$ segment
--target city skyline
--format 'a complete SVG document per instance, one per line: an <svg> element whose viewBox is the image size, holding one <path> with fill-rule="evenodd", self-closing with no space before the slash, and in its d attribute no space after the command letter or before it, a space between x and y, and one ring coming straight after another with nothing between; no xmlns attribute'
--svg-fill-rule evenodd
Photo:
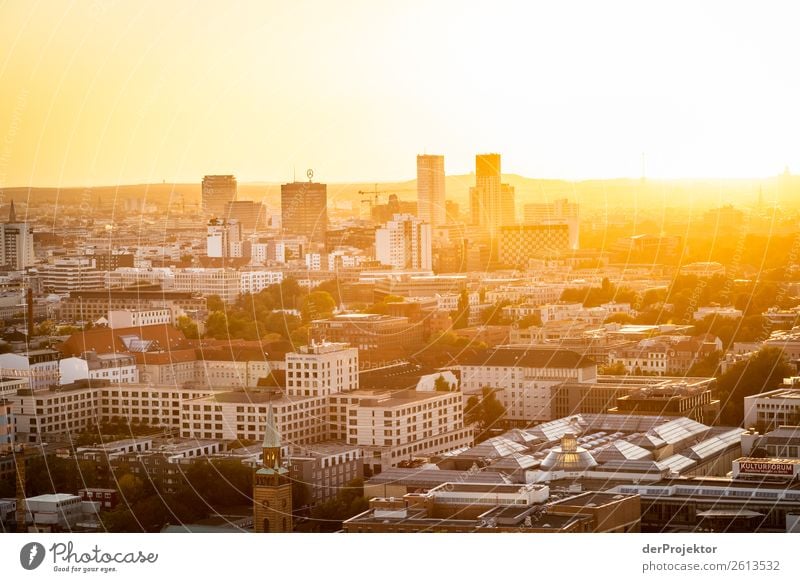
<svg viewBox="0 0 800 582"><path fill-rule="evenodd" d="M468 173L474 151L503 151L507 167L522 175L567 179L639 177L643 171L652 178L766 176L800 165L800 154L786 139L800 130L792 111L800 86L789 72L797 46L782 6L758 9L675 6L652 17L638 3L580 4L579 8L500 5L489 12L474 4L441 3L426 9L426 19L416 18L420 5L375 6L354 1L347 7L239 3L223 12L210 3L130 4L73 4L46 8L11 1L1 8L9 17L0 18L0 90L5 107L0 112L0 186L84 186L194 180L203 174L234 173L243 181L286 182L295 169L311 167L329 183L399 179L413 176L413 153L437 152L446 155L450 173ZM482 71L490 71L496 82L484 84Z"/></svg>

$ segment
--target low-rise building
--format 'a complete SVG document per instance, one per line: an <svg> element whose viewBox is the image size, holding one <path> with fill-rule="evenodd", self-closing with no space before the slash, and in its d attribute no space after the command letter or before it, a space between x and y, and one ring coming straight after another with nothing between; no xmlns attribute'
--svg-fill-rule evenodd
<svg viewBox="0 0 800 582"><path fill-rule="evenodd" d="M565 382L593 382L597 375L597 366L594 361L575 352L556 349L497 348L498 349L478 351L463 355L454 367L460 372L462 389L465 401L471 396L481 394L484 387L493 388L498 399L506 409L505 419L511 424L526 424L554 419L551 386Z"/></svg>
<svg viewBox="0 0 800 582"><path fill-rule="evenodd" d="M783 425L796 425L800 420L800 388L779 388L762 393L744 397L744 427L756 427L762 432L777 428Z"/></svg>
<svg viewBox="0 0 800 582"><path fill-rule="evenodd" d="M14 353L0 354L0 375L7 377L21 378L29 380L29 387L35 391L60 385L60 378L59 361L61 357L60 352L50 349L37 349Z"/></svg>
<svg viewBox="0 0 800 582"><path fill-rule="evenodd" d="M362 452L358 447L338 442L327 441L310 445L302 445L294 447L290 452L289 461L290 478L305 488L308 505L315 505L335 498L346 485L356 479L360 479L364 477Z"/></svg>

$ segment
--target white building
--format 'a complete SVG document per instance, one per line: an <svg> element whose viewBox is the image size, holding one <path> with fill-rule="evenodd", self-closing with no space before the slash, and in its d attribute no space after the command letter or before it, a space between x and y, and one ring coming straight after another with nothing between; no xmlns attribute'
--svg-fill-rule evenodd
<svg viewBox="0 0 800 582"><path fill-rule="evenodd" d="M57 350L42 349L38 350L30 350L25 352L0 354L0 376L29 379L31 389L35 391L52 387L58 386L60 382L60 375L59 364L60 354Z"/></svg>
<svg viewBox="0 0 800 582"><path fill-rule="evenodd" d="M68 385L80 380L104 380L114 383L139 383L139 371L133 355L121 353L97 354L93 352L85 353L83 358L73 357L64 358L59 361L59 366L62 385Z"/></svg>
<svg viewBox="0 0 800 582"><path fill-rule="evenodd" d="M700 307L694 312L693 316L694 320L699 321L709 316L714 316L718 318L740 319L743 315L743 311L732 307L710 306L703 306L705 307Z"/></svg>
<svg viewBox="0 0 800 582"><path fill-rule="evenodd" d="M356 268L369 259L360 249L350 247L348 248L337 248L328 254L327 265L328 271L337 271L341 269L352 269Z"/></svg>
<svg viewBox="0 0 800 582"><path fill-rule="evenodd" d="M236 440L256 440L263 438L268 410L272 406L276 427L284 442L294 445L299 445L319 442L327 439L326 423L327 401L325 397L288 397L276 392L250 392L238 391L219 393L199 399L185 401L181 408L181 437L190 438Z"/></svg>
<svg viewBox="0 0 800 582"><path fill-rule="evenodd" d="M506 409L506 419L511 422L526 423L553 420L550 386L566 382L586 383L595 381L597 374L597 366L595 362L573 351L554 349L527 349L500 348L472 354L462 359L456 367L461 372L461 385L465 403L471 395L481 395L483 387L494 388L498 399Z"/></svg>
<svg viewBox="0 0 800 582"><path fill-rule="evenodd" d="M96 269L95 259L88 257L67 257L56 259L53 264L43 266L38 269L41 277L42 286L45 291L60 294L66 294L73 291L103 288L106 274Z"/></svg>
<svg viewBox="0 0 800 582"><path fill-rule="evenodd" d="M242 294L255 294L268 287L275 284L280 284L283 280L285 274L281 271L262 271L245 271L240 273L240 289Z"/></svg>
<svg viewBox="0 0 800 582"><path fill-rule="evenodd" d="M83 501L80 496L66 493L58 493L54 494L47 494L26 498L26 520L33 525L34 530L40 532L48 532L71 531L80 521L96 521L100 508L100 503Z"/></svg>
<svg viewBox="0 0 800 582"><path fill-rule="evenodd" d="M312 253L306 253L304 258L306 266L308 270L317 271L323 270L322 269L323 264L327 265L327 261L326 257L323 253L316 252Z"/></svg>
<svg viewBox="0 0 800 582"><path fill-rule="evenodd" d="M759 394L745 397L744 402L744 427L749 428L758 426L767 429L774 429L784 425L797 425L800 420L800 388L780 388Z"/></svg>
<svg viewBox="0 0 800 582"><path fill-rule="evenodd" d="M330 421L333 438L341 438L344 433L348 444L357 446L365 451L364 464L373 474L412 457L431 456L473 444L472 428L463 426L463 399L460 391L443 392L416 390L388 391L372 390L360 390L350 393L333 394L330 398Z"/></svg>
<svg viewBox="0 0 800 582"><path fill-rule="evenodd" d="M175 269L173 290L198 293L205 295L218 295L225 303L233 303L239 296L241 285L241 276L239 271L233 269L211 268L188 268L184 269Z"/></svg>
<svg viewBox="0 0 800 582"><path fill-rule="evenodd" d="M431 225L410 214L395 214L393 219L380 228L376 229L375 236L375 250L376 260L383 264L398 269L432 269Z"/></svg>
<svg viewBox="0 0 800 582"><path fill-rule="evenodd" d="M334 393L349 392L358 389L358 349L343 343L322 342L317 344L313 341L311 345L301 347L298 352L286 354L286 388L288 396L327 396Z"/></svg>
<svg viewBox="0 0 800 582"><path fill-rule="evenodd" d="M219 258L234 258L243 256L242 235L241 226L237 220L233 220L227 221L215 218L213 218L208 222L206 245L208 257Z"/></svg>
<svg viewBox="0 0 800 582"><path fill-rule="evenodd" d="M148 326L153 325L170 325L172 321L172 310L165 308L152 308L154 309L128 310L113 310L108 312L108 327L112 329Z"/></svg>

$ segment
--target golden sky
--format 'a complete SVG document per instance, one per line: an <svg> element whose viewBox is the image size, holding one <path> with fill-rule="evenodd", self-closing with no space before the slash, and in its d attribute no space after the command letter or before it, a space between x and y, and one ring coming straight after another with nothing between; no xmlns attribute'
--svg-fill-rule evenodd
<svg viewBox="0 0 800 582"><path fill-rule="evenodd" d="M0 0L0 186L58 186L200 180L207 173L235 173L241 181L290 180L293 166L301 177L310 166L322 182L413 179L416 153L444 153L448 173L471 172L476 152L502 152L504 171L535 177L571 178L639 176L644 151L648 177L775 175L786 165L800 172L800 45L794 3L676 2L397 2L372 1L266 2Z"/></svg>

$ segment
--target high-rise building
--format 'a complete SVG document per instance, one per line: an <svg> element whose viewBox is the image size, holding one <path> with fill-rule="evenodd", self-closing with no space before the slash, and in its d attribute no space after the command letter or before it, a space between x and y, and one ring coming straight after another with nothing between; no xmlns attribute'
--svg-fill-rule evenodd
<svg viewBox="0 0 800 582"><path fill-rule="evenodd" d="M569 245L571 249L577 249L579 245L579 205L576 203L570 203L568 199L561 199L551 202L526 204L524 207L524 223L527 225L551 225L566 224L569 229Z"/></svg>
<svg viewBox="0 0 800 582"><path fill-rule="evenodd" d="M514 189L511 185L501 183L501 154L492 154L480 154L476 156L476 185L470 189L470 209L471 223L484 228L493 239L495 237L500 227L516 224L515 207L515 196Z"/></svg>
<svg viewBox="0 0 800 582"><path fill-rule="evenodd" d="M399 269L431 269L432 263L431 225L414 216L407 214L396 214L393 219L375 231L375 257L381 263Z"/></svg>
<svg viewBox="0 0 800 582"><path fill-rule="evenodd" d="M35 260L33 241L33 234L27 222L17 222L13 199L10 206L8 222L0 224L0 266L20 270L33 265Z"/></svg>
<svg viewBox="0 0 800 582"><path fill-rule="evenodd" d="M227 221L213 218L209 222L207 236L207 256L215 258L235 258L243 256L243 250L241 226L236 220Z"/></svg>
<svg viewBox="0 0 800 582"><path fill-rule="evenodd" d="M258 228L266 228L266 220L264 207L261 203L248 200L235 200L226 203L224 215L225 220L235 220L239 222L244 233L252 233Z"/></svg>
<svg viewBox="0 0 800 582"><path fill-rule="evenodd" d="M309 241L314 243L325 244L328 224L327 205L327 188L326 184L309 181L288 183L281 186L281 219L282 229L285 234L306 236Z"/></svg>
<svg viewBox="0 0 800 582"><path fill-rule="evenodd" d="M417 171L418 217L422 220L429 223L432 227L443 226L446 222L444 155L417 155Z"/></svg>
<svg viewBox="0 0 800 582"><path fill-rule="evenodd" d="M202 208L203 214L207 217L224 218L227 204L237 199L237 181L234 175L208 175L203 178L202 185Z"/></svg>
<svg viewBox="0 0 800 582"><path fill-rule="evenodd" d="M276 426L272 405L270 404L267 416L265 434L262 446L262 452L261 467L255 470L253 485L254 521L254 532L259 533L284 533L293 531L292 512L292 485L289 476L289 470L282 464L281 451L282 446L280 435Z"/></svg>

